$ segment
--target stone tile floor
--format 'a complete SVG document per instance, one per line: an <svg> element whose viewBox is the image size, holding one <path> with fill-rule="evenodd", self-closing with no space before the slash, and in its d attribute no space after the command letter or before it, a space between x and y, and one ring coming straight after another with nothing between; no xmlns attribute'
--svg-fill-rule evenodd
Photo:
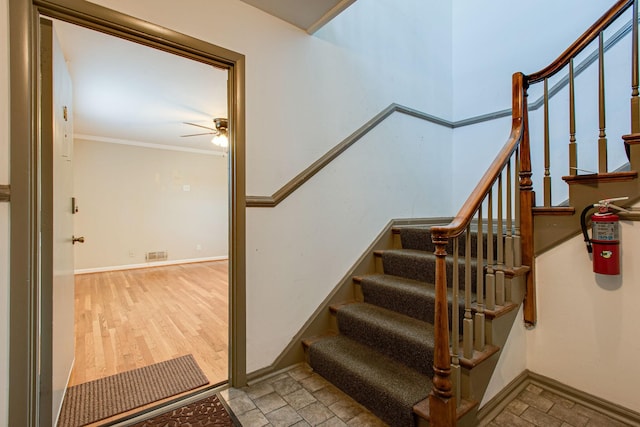
<svg viewBox="0 0 640 427"><path fill-rule="evenodd" d="M342 426L359 427L383 427L387 425L381 421L359 404L317 374L307 365L298 365L294 368L241 389L232 388L222 391L220 394L234 413L243 427L286 427L290 426L301 427L311 426L334 427Z"/></svg>
<svg viewBox="0 0 640 427"><path fill-rule="evenodd" d="M488 423L482 423L490 427L522 426L527 427L618 427L627 425L594 410L533 384L529 384L518 396L511 401L503 411Z"/></svg>
<svg viewBox="0 0 640 427"><path fill-rule="evenodd" d="M387 425L345 394L318 375L307 365L300 364L291 369L241 389L230 388L220 393L243 427L300 427L313 426L332 427L336 426L365 427L382 427ZM541 427L615 427L626 425L575 402L530 383L494 420L483 421L482 425L490 427L536 426Z"/></svg>

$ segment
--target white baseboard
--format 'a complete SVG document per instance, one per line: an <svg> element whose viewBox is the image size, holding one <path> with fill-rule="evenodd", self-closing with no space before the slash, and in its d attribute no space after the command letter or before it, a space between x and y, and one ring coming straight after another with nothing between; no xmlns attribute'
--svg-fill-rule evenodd
<svg viewBox="0 0 640 427"><path fill-rule="evenodd" d="M85 274L92 273L113 271L135 269L155 267L181 264L202 262L228 260L228 256L217 256L215 257L209 257L189 259L148 262L140 264L133 264L113 266L100 267L74 270L74 274Z"/></svg>

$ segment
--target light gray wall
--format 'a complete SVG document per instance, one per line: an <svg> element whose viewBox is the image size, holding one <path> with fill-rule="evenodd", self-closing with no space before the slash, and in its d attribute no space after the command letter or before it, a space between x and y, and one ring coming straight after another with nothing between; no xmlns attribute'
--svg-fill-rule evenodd
<svg viewBox="0 0 640 427"><path fill-rule="evenodd" d="M79 211L74 217L75 235L85 237L85 244L75 244L75 271L145 265L145 252L168 251L169 261L209 258L226 258L228 254L228 198L227 157L192 153L76 139L74 157L74 187Z"/></svg>

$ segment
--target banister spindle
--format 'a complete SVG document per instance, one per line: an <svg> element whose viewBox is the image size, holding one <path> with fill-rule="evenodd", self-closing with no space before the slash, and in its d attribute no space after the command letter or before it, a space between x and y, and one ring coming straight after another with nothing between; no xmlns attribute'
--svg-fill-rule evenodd
<svg viewBox="0 0 640 427"><path fill-rule="evenodd" d="M551 197L551 187L550 164L550 147L549 124L549 104L548 81L546 77L544 80L544 174L543 183L544 205L546 207L550 207L552 202Z"/></svg>
<svg viewBox="0 0 640 427"><path fill-rule="evenodd" d="M640 107L639 88L638 45L638 0L635 0L633 4L632 17L632 86L631 109L631 134L640 133Z"/></svg>
<svg viewBox="0 0 640 427"><path fill-rule="evenodd" d="M463 323L463 357L467 359L471 359L473 355L473 320L471 308L472 301L471 268L471 232L470 225L468 225L465 232L465 296L464 301L465 307L465 311Z"/></svg>
<svg viewBox="0 0 640 427"><path fill-rule="evenodd" d="M475 330L474 341L474 349L478 351L483 351L485 346L484 295L484 273L483 265L484 261L483 250L483 243L484 237L483 228L482 203L478 209L477 217L478 217L476 245L477 249L476 257L477 261L476 266L476 293L477 309L474 321Z"/></svg>
<svg viewBox="0 0 640 427"><path fill-rule="evenodd" d="M512 201L512 167L511 165L512 159L509 159L506 169L506 177L507 181L506 186L506 232L504 253L505 259L505 264L508 269L513 269L513 241L512 232L513 228L512 219L513 206Z"/></svg>
<svg viewBox="0 0 640 427"><path fill-rule="evenodd" d="M485 305L488 310L495 310L495 285L494 262L494 249L493 210L493 189L490 189L488 195L487 204L488 202L487 213L487 252L486 257L487 261L486 290Z"/></svg>
<svg viewBox="0 0 640 427"><path fill-rule="evenodd" d="M520 157L520 148L518 147L515 152L515 165L514 180L515 184L514 199L514 234L513 238L514 252L514 267L522 267L522 256L521 233L521 211L520 200L521 196L520 189L520 182L519 178L521 170Z"/></svg>
<svg viewBox="0 0 640 427"><path fill-rule="evenodd" d="M599 107L599 128L598 151L598 173L607 173L607 141L605 129L606 125L605 114L605 91L604 68L604 51L603 32L599 32L599 48L598 46L599 59L598 75L599 79L598 91Z"/></svg>
<svg viewBox="0 0 640 427"><path fill-rule="evenodd" d="M453 262L452 285L452 331L451 354L451 377L453 389L453 393L456 399L457 406L459 406L461 399L460 373L459 354L460 337L459 336L459 313L459 237L453 238Z"/></svg>
<svg viewBox="0 0 640 427"><path fill-rule="evenodd" d="M498 267L498 271L496 273L496 304L500 305L504 305L505 299L505 277L503 269L504 265L504 235L503 212L503 182L502 173L500 173L498 177L498 185L497 192L498 196L497 209L497 256L496 263Z"/></svg>
<svg viewBox="0 0 640 427"><path fill-rule="evenodd" d="M576 133L575 124L575 99L574 74L573 57L569 63L569 131L570 135L569 150L569 175L577 175L577 147L575 133Z"/></svg>

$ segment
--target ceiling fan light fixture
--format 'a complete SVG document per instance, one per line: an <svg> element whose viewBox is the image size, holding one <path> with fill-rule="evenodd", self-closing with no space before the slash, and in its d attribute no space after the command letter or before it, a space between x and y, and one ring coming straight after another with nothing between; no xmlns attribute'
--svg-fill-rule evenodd
<svg viewBox="0 0 640 427"><path fill-rule="evenodd" d="M214 123L216 131L217 132L212 139L212 143L218 146L223 148L227 148L229 144L228 143L228 120L225 118L214 118Z"/></svg>
<svg viewBox="0 0 640 427"><path fill-rule="evenodd" d="M213 144L223 148L227 148L228 146L228 139L226 133L224 133L220 132L212 138L212 142Z"/></svg>

